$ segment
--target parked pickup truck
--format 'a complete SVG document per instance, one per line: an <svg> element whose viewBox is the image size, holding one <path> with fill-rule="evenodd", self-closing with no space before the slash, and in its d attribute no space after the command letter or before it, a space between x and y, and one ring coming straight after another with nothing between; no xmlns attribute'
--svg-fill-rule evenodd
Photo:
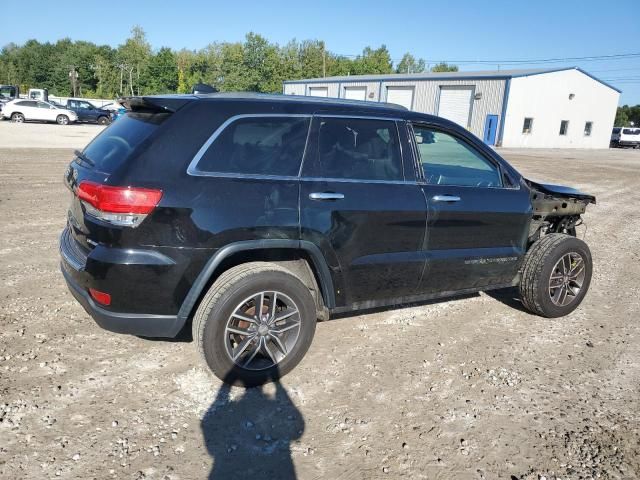
<svg viewBox="0 0 640 480"><path fill-rule="evenodd" d="M317 321L334 315L507 287L519 287L523 308L550 319L567 315L579 306L588 290L593 271L589 246L575 235L584 213L596 198L572 188L529 181L482 141L451 121L387 104L306 97L238 93L127 98L127 113L96 137L83 151L77 151L64 176L71 198L66 227L61 237L62 272L73 295L103 328L117 332L153 337L172 337L190 324L195 342L209 368L225 382L252 386L281 377L299 363L311 344Z"/></svg>
<svg viewBox="0 0 640 480"><path fill-rule="evenodd" d="M62 102L62 107L75 112L78 116L78 122L97 123L101 125L106 125L110 123L112 119L112 113L108 110L96 107L96 106L85 100L79 99L68 99L66 103Z"/></svg>

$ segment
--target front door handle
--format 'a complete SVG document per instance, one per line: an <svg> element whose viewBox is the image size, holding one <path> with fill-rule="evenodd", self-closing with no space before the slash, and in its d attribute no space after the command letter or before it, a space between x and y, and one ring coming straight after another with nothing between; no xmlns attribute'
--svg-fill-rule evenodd
<svg viewBox="0 0 640 480"><path fill-rule="evenodd" d="M309 194L309 198L312 200L321 201L331 201L344 199L344 194L332 192L314 192Z"/></svg>
<svg viewBox="0 0 640 480"><path fill-rule="evenodd" d="M462 199L458 196L450 195L436 195L431 198L435 202L457 202L461 200Z"/></svg>

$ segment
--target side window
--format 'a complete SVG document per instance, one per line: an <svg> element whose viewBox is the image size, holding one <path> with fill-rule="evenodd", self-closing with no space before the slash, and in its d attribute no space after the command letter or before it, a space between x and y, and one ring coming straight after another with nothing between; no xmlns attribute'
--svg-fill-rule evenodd
<svg viewBox="0 0 640 480"><path fill-rule="evenodd" d="M50 105L44 102L37 102L37 107L40 108L45 109L49 109L50 107Z"/></svg>
<svg viewBox="0 0 640 480"><path fill-rule="evenodd" d="M562 136L566 136L568 132L569 122L568 120L562 120L560 126L559 135Z"/></svg>
<svg viewBox="0 0 640 480"><path fill-rule="evenodd" d="M208 172L290 176L297 176L304 151L310 119L301 117L248 117L238 119L225 127L218 135L197 164L197 170Z"/></svg>
<svg viewBox="0 0 640 480"><path fill-rule="evenodd" d="M532 132L533 118L527 117L525 117L523 124L522 134L529 134Z"/></svg>
<svg viewBox="0 0 640 480"><path fill-rule="evenodd" d="M584 132L584 136L591 136L593 126L593 122L589 121L585 123Z"/></svg>
<svg viewBox="0 0 640 480"><path fill-rule="evenodd" d="M430 184L459 186L496 187L502 186L499 168L484 157L471 146L451 135L429 128L414 125L416 144L425 177Z"/></svg>
<svg viewBox="0 0 640 480"><path fill-rule="evenodd" d="M404 179L397 129L394 121L387 120L346 118L318 117L317 155L305 174L313 177L360 180L371 180L400 181Z"/></svg>

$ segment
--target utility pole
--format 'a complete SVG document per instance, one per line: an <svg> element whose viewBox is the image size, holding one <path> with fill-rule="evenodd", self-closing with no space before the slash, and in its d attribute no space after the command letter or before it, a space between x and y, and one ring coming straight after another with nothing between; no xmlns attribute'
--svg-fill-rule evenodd
<svg viewBox="0 0 640 480"><path fill-rule="evenodd" d="M326 77L326 52L324 46L323 47L322 53L323 67L323 78Z"/></svg>
<svg viewBox="0 0 640 480"><path fill-rule="evenodd" d="M77 97L77 89L78 73L74 65L69 65L68 68L70 69L69 74L73 95L73 97Z"/></svg>

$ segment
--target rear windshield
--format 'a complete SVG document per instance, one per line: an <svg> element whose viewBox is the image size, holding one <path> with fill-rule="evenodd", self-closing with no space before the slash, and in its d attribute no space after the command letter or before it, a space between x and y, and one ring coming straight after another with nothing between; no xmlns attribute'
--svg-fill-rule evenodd
<svg viewBox="0 0 640 480"><path fill-rule="evenodd" d="M132 153L137 147L154 133L158 128L171 114L167 113L129 112L117 120L100 134L87 146L83 152L86 157L95 164L94 169L108 173L112 172L120 166Z"/></svg>
<svg viewBox="0 0 640 480"><path fill-rule="evenodd" d="M615 134L619 134L621 130L621 128L613 128L612 133Z"/></svg>
<svg viewBox="0 0 640 480"><path fill-rule="evenodd" d="M626 135L640 135L640 129L623 129L622 133Z"/></svg>

